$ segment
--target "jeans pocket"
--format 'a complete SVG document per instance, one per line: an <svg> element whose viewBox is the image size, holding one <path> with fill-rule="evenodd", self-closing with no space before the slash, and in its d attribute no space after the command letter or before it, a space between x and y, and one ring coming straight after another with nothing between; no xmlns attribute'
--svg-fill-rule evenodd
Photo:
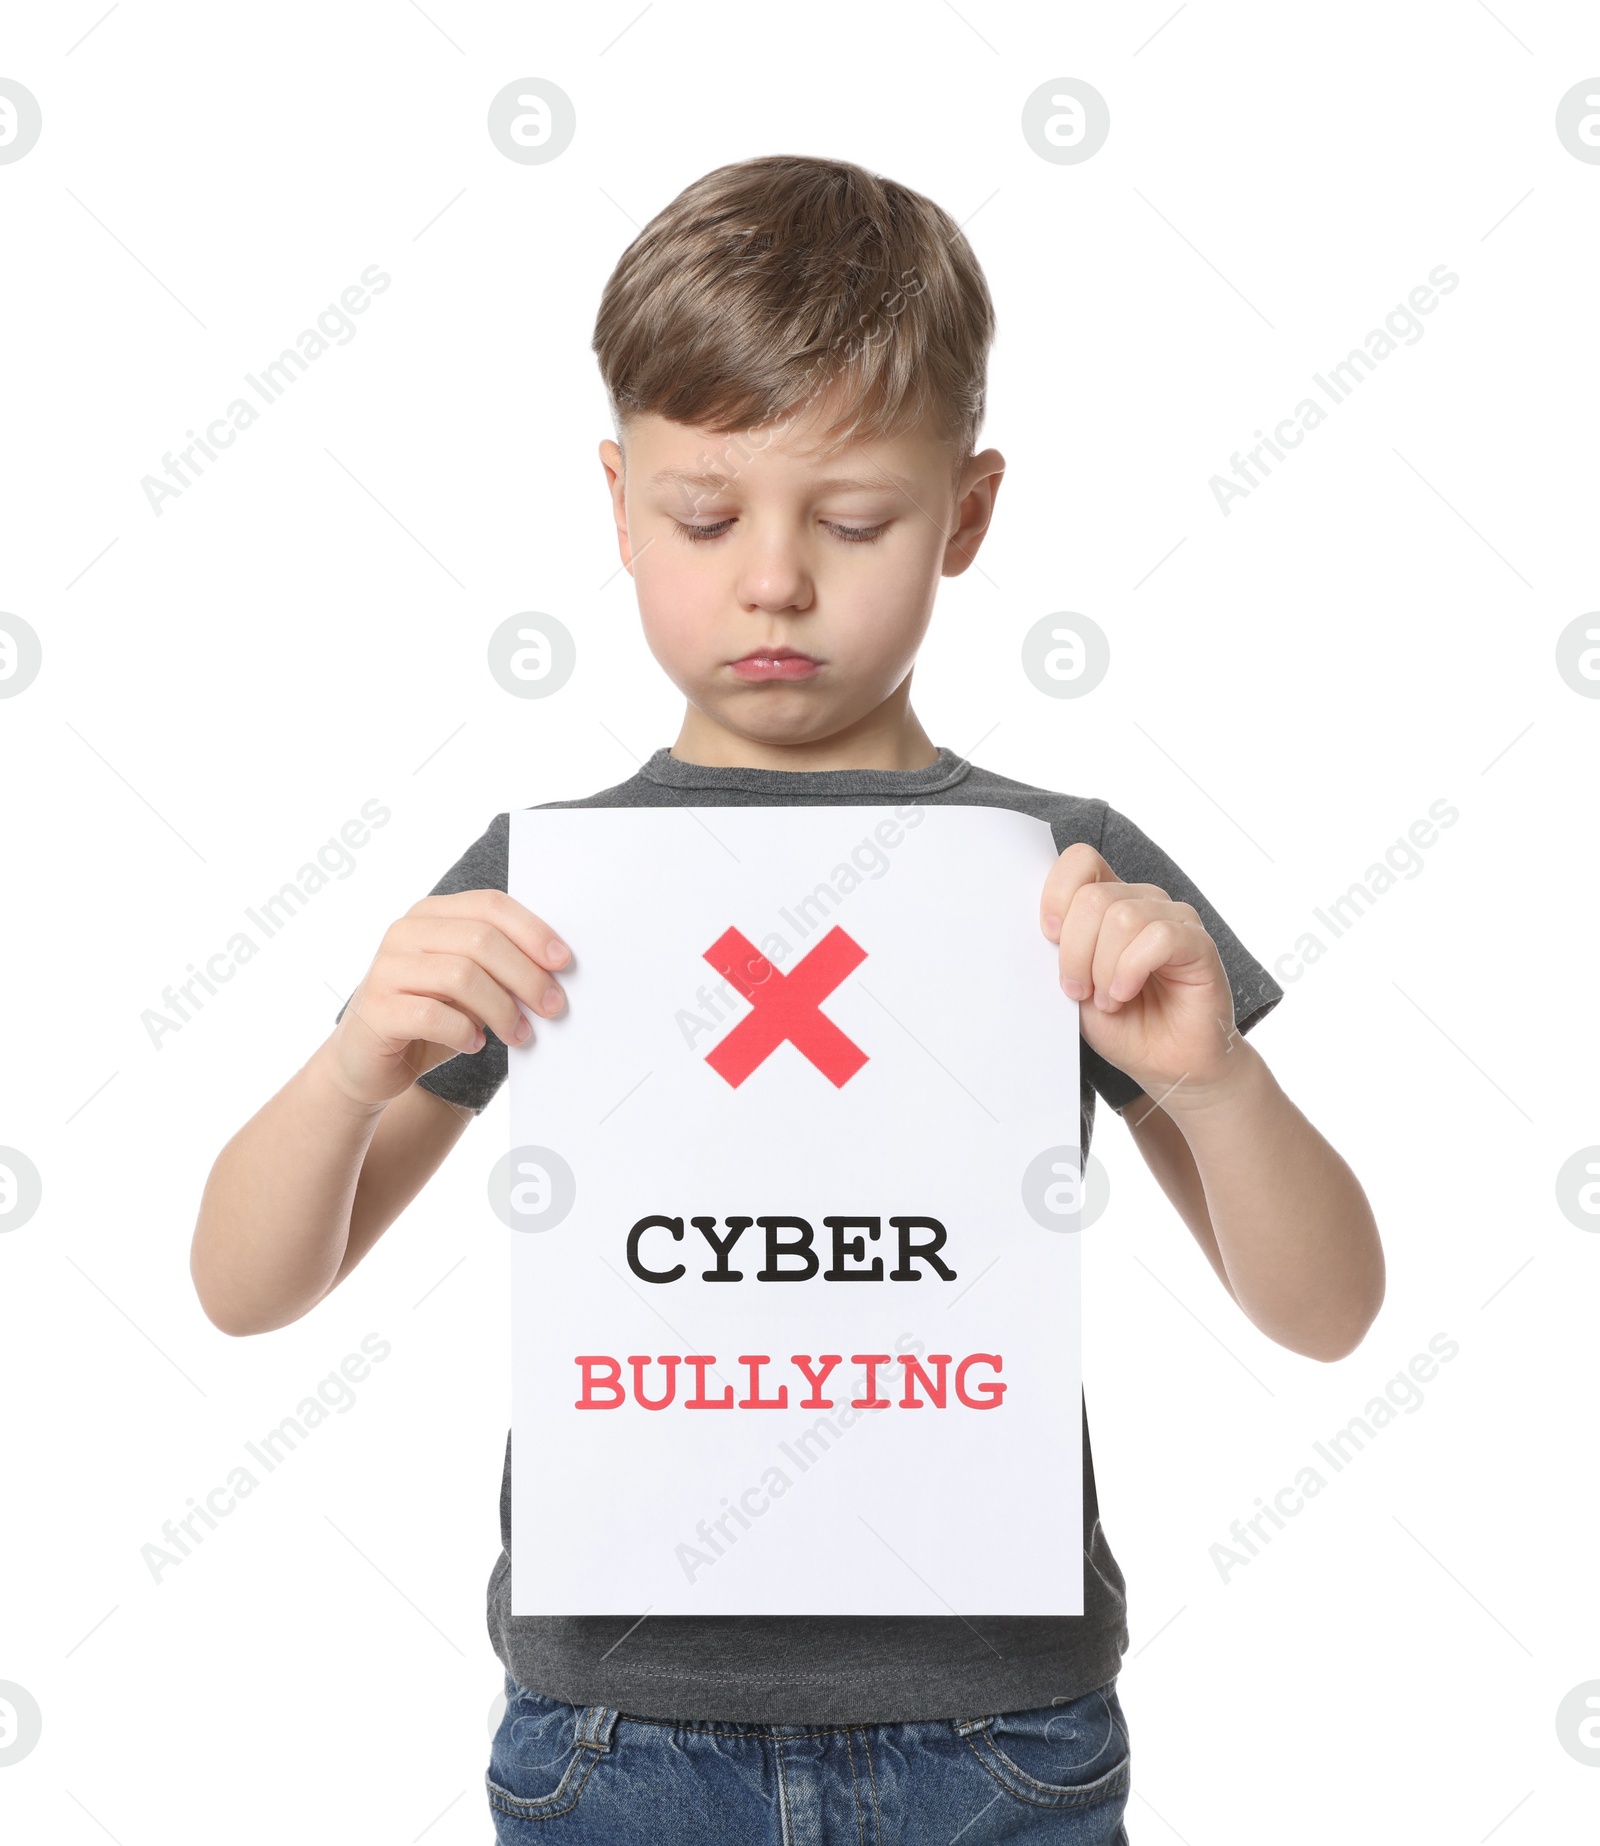
<svg viewBox="0 0 1600 1846"><path fill-rule="evenodd" d="M1120 1702L1113 1681L1078 1698L1043 1707L954 1722L955 1728L1002 1789L1020 1801L1051 1808L1087 1808L1116 1801L1119 1814L1131 1787L1131 1750Z"/></svg>
<svg viewBox="0 0 1600 1846"><path fill-rule="evenodd" d="M491 1743L491 1761L485 1777L488 1798L501 1838L516 1837L499 1828L499 1816L529 1822L556 1818L572 1812L588 1787L601 1758L609 1752L617 1713L601 1706L577 1707L521 1686L507 1675L507 1709Z"/></svg>

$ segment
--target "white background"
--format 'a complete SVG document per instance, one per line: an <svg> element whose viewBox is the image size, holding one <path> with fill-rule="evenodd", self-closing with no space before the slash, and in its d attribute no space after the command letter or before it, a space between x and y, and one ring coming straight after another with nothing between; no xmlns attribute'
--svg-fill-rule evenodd
<svg viewBox="0 0 1600 1846"><path fill-rule="evenodd" d="M5 1502L0 1677L26 1685L45 1712L40 1747L0 1775L0 1826L28 1841L279 1841L315 1813L318 1838L483 1843L488 1729L501 1680L482 1623L506 1424L502 1237L484 1196L505 1120L497 1104L379 1248L312 1317L269 1336L233 1342L205 1321L186 1270L200 1188L221 1145L321 1042L382 936L498 811L608 786L676 735L680 704L642 642L595 455L609 428L588 342L600 288L630 237L687 182L727 160L787 151L850 157L933 195L968 229L1000 316L986 435L1010 464L981 566L944 587L914 688L932 737L1015 778L1110 800L1167 847L1269 966L1440 797L1462 818L1290 991L1254 1040L1292 1097L1360 1175L1386 1239L1389 1297L1363 1347L1329 1367L1274 1346L1234 1306L1108 1113L1097 1131L1114 1198L1085 1236L1086 1390L1105 1529L1129 1579L1131 1649L1120 1681L1137 1763L1128 1821L1137 1846L1415 1839L1539 1846L1587 1837L1600 1781L1557 1742L1559 1701L1599 1673L1590 1415L1597 1241L1556 1209L1556 1172L1596 1131L1592 704L1554 672L1555 636L1594 608L1596 221L1600 176L1556 140L1556 101L1600 68L1594 9L1574 3L1037 7L768 7L728 22L676 5L560 15L501 4L14 9L0 66L41 100L44 136L0 177L6 377L0 601L43 636L44 674L0 715L6 880L0 1130L44 1175L42 1211L0 1242ZM394 283L336 348L158 520L138 481L375 261ZM1443 261L1461 285L1331 420L1225 520L1206 481ZM139 1551L374 1330L394 1349L338 1415L158 1587ZM140 1016L374 796L394 815L333 884L158 1053ZM1442 1330L1461 1345L1426 1394L1227 1584L1209 1552ZM578 637L579 671L554 701L513 700L485 672L488 633L524 609L555 612ZM1020 636L1056 610L1090 613L1110 636L1113 670L1092 697L1051 701L1020 672ZM559 82L579 114L573 146L546 167L508 163L485 135L488 99L527 74ZM1091 81L1111 104L1111 138L1083 167L1045 164L1019 133L1023 99L1061 74Z"/></svg>

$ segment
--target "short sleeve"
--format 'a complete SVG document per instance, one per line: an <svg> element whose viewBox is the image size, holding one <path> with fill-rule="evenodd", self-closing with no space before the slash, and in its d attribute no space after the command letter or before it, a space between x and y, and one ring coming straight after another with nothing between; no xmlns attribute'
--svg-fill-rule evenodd
<svg viewBox="0 0 1600 1846"><path fill-rule="evenodd" d="M1104 803L1104 819L1097 849L1123 882L1156 884L1173 900L1192 904L1216 945L1232 990L1235 1025L1241 1034L1248 1033L1274 1009L1283 996L1283 988L1245 946L1214 905L1175 860L1126 816ZM1142 1092L1131 1077L1099 1056L1085 1042L1079 1045L1083 1075L1112 1108L1122 1109Z"/></svg>
<svg viewBox="0 0 1600 1846"><path fill-rule="evenodd" d="M457 1053L417 1079L418 1084L448 1102L480 1114L508 1077L508 1049L492 1030L485 1028L485 1045L475 1053ZM448 895L468 890L508 888L509 812L496 815L484 831L436 882L428 895ZM336 1016L336 1024L350 1003L348 998Z"/></svg>

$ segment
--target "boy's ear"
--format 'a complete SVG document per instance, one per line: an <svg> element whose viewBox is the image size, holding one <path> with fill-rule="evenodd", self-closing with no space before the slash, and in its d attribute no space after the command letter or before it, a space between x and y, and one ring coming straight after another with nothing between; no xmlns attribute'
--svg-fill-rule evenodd
<svg viewBox="0 0 1600 1846"><path fill-rule="evenodd" d="M957 507L957 524L947 541L942 568L942 575L955 576L963 573L973 561L992 520L994 504L1004 473L1004 456L997 449L987 449L971 459L963 473Z"/></svg>
<svg viewBox="0 0 1600 1846"><path fill-rule="evenodd" d="M619 553L624 566L632 575L632 550L628 533L626 513L624 459L619 445L609 437L599 443L599 456L612 500L613 513L618 535Z"/></svg>
<svg viewBox="0 0 1600 1846"><path fill-rule="evenodd" d="M607 479L608 489L614 495L621 487L624 466L622 451L614 439L606 438L599 443L598 454Z"/></svg>

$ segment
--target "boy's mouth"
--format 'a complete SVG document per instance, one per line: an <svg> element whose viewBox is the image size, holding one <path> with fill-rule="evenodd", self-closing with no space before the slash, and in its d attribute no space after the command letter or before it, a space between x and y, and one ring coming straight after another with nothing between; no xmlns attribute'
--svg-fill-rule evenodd
<svg viewBox="0 0 1600 1846"><path fill-rule="evenodd" d="M823 663L808 655L787 646L755 649L743 657L728 664L741 679L752 682L769 681L799 681L815 676Z"/></svg>

